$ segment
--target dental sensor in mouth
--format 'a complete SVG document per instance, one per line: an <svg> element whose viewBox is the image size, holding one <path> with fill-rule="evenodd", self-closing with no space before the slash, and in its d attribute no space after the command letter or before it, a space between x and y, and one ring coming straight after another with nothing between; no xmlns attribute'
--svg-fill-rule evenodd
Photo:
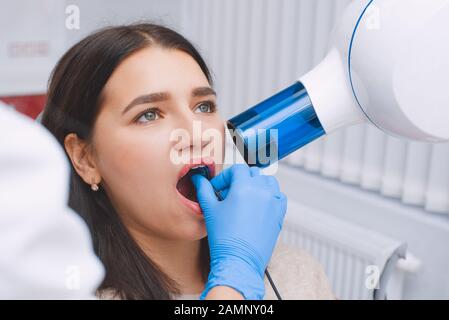
<svg viewBox="0 0 449 320"><path fill-rule="evenodd" d="M199 167L191 169L191 176L197 175L197 174L202 176L209 180L212 178L210 174L209 168L206 166L203 166ZM217 197L219 201L223 200L220 191L218 191L214 189L214 192Z"/></svg>
<svg viewBox="0 0 449 320"><path fill-rule="evenodd" d="M198 174L203 176L207 179L210 180L210 172L207 166L199 166L201 167L197 167L190 170L191 176Z"/></svg>

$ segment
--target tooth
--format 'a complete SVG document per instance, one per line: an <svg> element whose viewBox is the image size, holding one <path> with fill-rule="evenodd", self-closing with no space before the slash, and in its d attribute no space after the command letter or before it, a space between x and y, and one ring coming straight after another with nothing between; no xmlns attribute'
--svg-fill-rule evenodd
<svg viewBox="0 0 449 320"><path fill-rule="evenodd" d="M200 165L198 166L197 166L190 168L190 170L202 167L205 167L205 165Z"/></svg>
<svg viewBox="0 0 449 320"><path fill-rule="evenodd" d="M189 170L183 177L189 173L189 171L197 168L204 167L208 167L205 165L200 165L192 167L189 169Z"/></svg>

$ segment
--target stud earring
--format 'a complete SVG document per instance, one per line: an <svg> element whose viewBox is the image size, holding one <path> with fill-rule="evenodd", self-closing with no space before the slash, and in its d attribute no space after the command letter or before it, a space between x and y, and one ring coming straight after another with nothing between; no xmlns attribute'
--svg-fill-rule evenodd
<svg viewBox="0 0 449 320"><path fill-rule="evenodd" d="M91 183L91 190L95 191L95 192L99 190L99 188L97 184L93 183L92 185Z"/></svg>

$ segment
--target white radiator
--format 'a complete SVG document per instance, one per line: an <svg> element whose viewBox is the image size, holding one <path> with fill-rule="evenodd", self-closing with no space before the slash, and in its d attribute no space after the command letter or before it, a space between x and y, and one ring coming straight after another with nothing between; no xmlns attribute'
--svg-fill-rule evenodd
<svg viewBox="0 0 449 320"><path fill-rule="evenodd" d="M334 293L338 299L362 300L375 299L402 299L404 268L399 268L397 263L400 258L405 256L406 245L402 242L336 218L331 215L289 200L287 216L280 239L283 243L304 249L317 259L323 266L331 284ZM402 263L407 263L405 259Z"/></svg>

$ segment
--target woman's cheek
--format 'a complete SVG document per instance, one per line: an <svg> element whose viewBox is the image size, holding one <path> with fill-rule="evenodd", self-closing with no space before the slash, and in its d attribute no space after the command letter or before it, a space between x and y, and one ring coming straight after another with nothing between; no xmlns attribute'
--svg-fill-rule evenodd
<svg viewBox="0 0 449 320"><path fill-rule="evenodd" d="M158 134L151 134L150 130L138 130L134 128L127 130L116 130L102 136L108 139L98 139L97 144L98 144L100 163L107 171L113 171L120 175L134 175L144 171L150 167L150 163L159 164L163 156L163 145L158 137Z"/></svg>
<svg viewBox="0 0 449 320"><path fill-rule="evenodd" d="M225 129L224 124L221 118L217 116L214 120L209 122L209 126L207 129L214 133L212 134L208 134L208 140L210 140L210 144L209 149L206 153L215 160L215 164L216 172L220 172L223 167L223 164L225 156Z"/></svg>

